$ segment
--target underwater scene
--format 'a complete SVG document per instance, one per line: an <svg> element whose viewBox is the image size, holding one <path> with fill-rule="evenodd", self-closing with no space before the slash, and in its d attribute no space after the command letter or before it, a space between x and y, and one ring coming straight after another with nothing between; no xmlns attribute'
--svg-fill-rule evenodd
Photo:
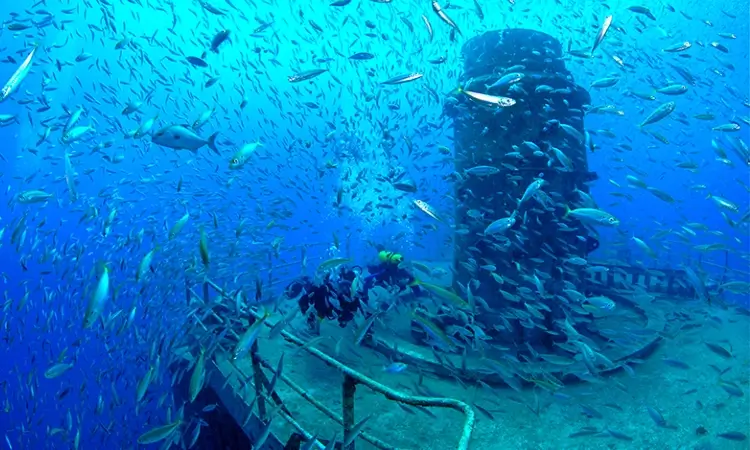
<svg viewBox="0 0 750 450"><path fill-rule="evenodd" d="M2 0L0 7L0 354L0 449L110 449L739 450L750 447L750 2L741 1L396 0Z"/></svg>

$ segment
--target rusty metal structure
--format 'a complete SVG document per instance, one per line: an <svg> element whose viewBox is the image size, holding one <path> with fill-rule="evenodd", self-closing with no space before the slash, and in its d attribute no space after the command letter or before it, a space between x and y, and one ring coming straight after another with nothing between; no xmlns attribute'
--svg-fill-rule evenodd
<svg viewBox="0 0 750 450"><path fill-rule="evenodd" d="M204 449L220 448L251 449L255 440L268 423L271 409L296 431L285 437L272 432L262 447L269 450L298 449L314 436L303 424L317 419L306 417L297 417L286 408L282 400L273 388L268 375L274 376L275 366L259 356L259 344L256 340L250 352L250 372L246 373L228 357L229 349L217 350L207 364L207 382L194 402L187 402L185 414L198 413L208 404L218 404L210 415L200 414L208 423L207 430L201 433L195 448ZM475 419L473 408L458 399L411 396L388 387L364 375L323 352L288 331L281 331L280 335L284 340L334 369L341 377L341 400L342 409L340 414L328 407L305 388L284 374L279 374L278 379L322 414L317 422L327 419L335 421L342 427L335 449L354 450L357 440L363 440L380 450L392 450L396 448L364 430L344 446L343 441L355 425L355 394L358 387L366 387L392 401L405 405L455 409L465 416L456 450L468 450ZM212 325L221 324L229 330L229 337L240 339L234 327L247 328L248 324L227 322L237 320L214 309L205 317L195 317L198 332L209 333ZM208 305L212 294L217 294L229 302L233 301L230 294L209 279L201 284L201 294L197 293L186 279L185 293L187 304L198 301ZM176 400L188 398L189 376L181 376L174 388ZM177 375L184 374L189 368L187 363L176 363L169 369ZM262 317L251 307L245 311L250 324ZM323 449L328 442L319 436L314 448ZM264 325L270 329L274 325L265 320Z"/></svg>
<svg viewBox="0 0 750 450"><path fill-rule="evenodd" d="M459 292L468 287L487 301L492 310L502 311L504 300L489 272L476 268L490 260L507 281L502 288L512 292L530 283L523 276L537 271L552 274L552 279L546 279L543 287L553 294L562 282L572 282L583 292L608 295L624 308L630 308L640 329L639 340L620 352L606 355L614 363L601 373L619 370L633 358L644 358L655 349L662 337L671 333L669 320L617 293L622 286L635 286L653 296L692 298L695 294L683 271L646 269L590 260L600 271L556 271L557 257L587 256L587 243L577 237L589 233L581 224L566 220L567 230L557 224L564 211L536 203L523 209L524 221L534 223L524 229L525 241L494 242L482 237L486 222L471 217L470 210L492 210L497 217L513 214L528 184L541 177L547 182L546 192L556 193L555 203L574 203L573 190L588 192L587 183L595 178L587 166L583 108L590 100L588 93L576 84L565 67L561 44L544 33L521 29L489 32L469 40L462 49L465 61L461 84L466 91L486 92L486 87L507 72L523 73L523 82L496 93L518 100L512 108L489 108L460 93L446 103L446 113L454 119L457 173L478 166L492 166L500 171L490 176L468 176L457 185L456 228L467 232L456 233L453 282ZM362 440L379 449L388 450L396 448L366 429L344 447L343 442L357 423L355 397L358 388L364 387L402 405L456 409L464 415L457 450L468 450L475 421L474 409L465 402L450 398L417 397L396 391L360 373L288 331L281 331L279 336L312 359L323 362L340 376L340 412L324 404L302 385L280 372L277 380L319 412L320 418L298 417L285 406L270 380L277 377L275 366L259 354L264 341L255 341L244 368L229 358L230 348L218 349L207 363L207 382L195 402L179 402L188 395L188 362L178 361L170 368L178 381L174 387L177 403L186 403L186 415L197 415L208 404L219 404L211 415L200 414L208 423L195 448L219 448L250 449L274 415L284 420L294 431L285 435L272 431L263 449L297 449L314 437L315 421L332 420L341 427L336 449L352 450ZM482 360L466 360L464 355L445 353L440 355L420 343L404 341L393 336L367 344L391 359L419 367L421 373L496 386L506 385L506 379L482 368ZM224 302L210 302L216 294L233 305L231 295L208 278L200 284L200 295L187 280L185 288L186 303L213 304L205 316L195 317L197 335L216 333L216 329L226 329L228 341L239 339L238 332L262 317L251 306L238 314L222 310ZM565 382L574 382L573 369L526 359L525 375L546 374ZM565 148L573 170L547 166L548 157L537 155L527 142ZM514 328L498 338L552 348L538 332L513 321ZM304 249L300 260L276 266L270 253L266 288L288 281L272 271L306 261ZM550 329L561 314L553 306L543 323ZM571 130L546 130L551 120L567 126ZM476 320L491 322L498 318L487 312ZM314 448L324 449L328 441L318 436ZM276 324L267 319L262 325L271 329Z"/></svg>
<svg viewBox="0 0 750 450"><path fill-rule="evenodd" d="M185 404L185 415L200 415L209 424L201 432L195 448L202 449L217 448L252 449L255 438L262 433L272 409L295 431L290 434L271 433L263 448L271 450L298 449L314 435L309 431L317 429L314 423L330 419L342 426L339 440L357 423L355 397L358 387L366 387L400 404L454 409L464 414L464 422L456 449L468 450L475 419L474 411L471 406L457 399L418 397L408 395L385 386L363 375L287 331L281 331L281 337L313 358L322 361L338 373L341 378L341 412L331 409L298 382L283 374L279 378L290 390L312 405L321 415L316 418L295 416L271 386L276 367L258 353L263 341L256 341L248 356L249 364L241 367L228 359L229 348L216 352L207 363L207 381L195 402L188 402L190 363L179 360L170 367L177 381L173 387L176 401ZM660 315L628 303L627 297L620 297L614 292L622 285L638 286L655 296L690 299L696 296L681 270L646 270L636 267L596 262L607 270L589 274L585 284L598 292L607 293L623 307L630 308L643 319L639 325L652 333L643 335L641 344L619 354L608 354L615 365L601 373L618 371L633 358L645 358L656 348L663 336L675 332ZM421 372L448 379L459 378L469 383L480 381L494 387L504 386L506 382L495 374L481 369L481 364L463 368L460 355L444 354L439 361L429 349L402 341L397 346L386 340L376 340L373 349L389 357L419 368ZM249 325L214 307L207 316L195 317L197 334L215 332L217 323L229 327L228 337L234 340L240 338L234 328L240 331ZM205 280L196 287L186 280L185 297L188 304L198 301L207 305L216 294L231 303L231 295L211 280ZM386 450L397 448L365 430L345 449L354 450L357 440L363 440L375 448ZM579 381L555 366L534 363L530 370L545 372L567 383ZM245 311L251 322L261 316L252 308ZM314 448L322 449L328 443L322 435ZM218 405L209 415L201 411L205 405ZM272 328L274 323L264 323L265 327ZM335 448L344 448L340 440Z"/></svg>
<svg viewBox="0 0 750 450"><path fill-rule="evenodd" d="M544 284L552 292L563 282L563 274L555 268L556 260L549 255L586 256L588 243L578 238L589 233L581 224L568 220L569 229L561 230L558 221L566 211L546 205L528 204L519 209L518 201L533 180L541 178L545 181L544 193L555 193L554 202L574 204L575 188L588 193L587 183L597 177L589 171L586 154L587 135L584 129L584 106L591 102L588 92L576 84L566 68L561 44L549 35L527 29L511 29L484 33L467 41L462 48L464 63L460 84L464 90L514 98L516 105L502 108L475 101L468 95L457 94L445 107L445 111L453 120L455 139L455 169L460 175L475 166L490 166L500 171L489 176L468 175L457 184L455 218L457 231L454 244L455 282L461 284L460 292L476 280L473 294L482 296L492 308L500 308L505 300L497 292L497 284L488 272L477 267L492 262L502 276L512 282L503 286L512 294L519 286L530 285L523 277L536 271L552 274L554 278ZM492 211L495 219L509 216L518 210L517 230L522 221L530 225L524 230L526 239L496 242L482 237L487 220L476 220L475 211ZM550 147L563 148L572 165L568 171L548 164ZM516 323L514 332L504 338L509 341L533 341L539 338ZM518 82L492 90L487 89L501 77L510 73L521 74ZM572 279L566 273L565 280L578 284L582 281L583 273ZM493 321L492 317L484 316L484 320Z"/></svg>

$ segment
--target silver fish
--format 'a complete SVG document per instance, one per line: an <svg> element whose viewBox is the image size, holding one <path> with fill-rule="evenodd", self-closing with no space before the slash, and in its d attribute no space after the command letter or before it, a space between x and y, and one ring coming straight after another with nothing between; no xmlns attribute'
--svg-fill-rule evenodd
<svg viewBox="0 0 750 450"><path fill-rule="evenodd" d="M596 37L595 41L593 45L590 53L592 54L603 40L611 24L613 16L609 14L605 19Z"/></svg>
<svg viewBox="0 0 750 450"><path fill-rule="evenodd" d="M206 145L213 151L218 154L215 141L218 135L218 131L205 140L188 128L182 125L170 125L155 132L152 137L152 143L177 150L189 150L195 152L200 148Z"/></svg>
<svg viewBox="0 0 750 450"><path fill-rule="evenodd" d="M32 62L36 50L36 46L29 54L24 61L13 74L4 86L0 92L0 103L4 101L17 89L28 74L30 70Z"/></svg>

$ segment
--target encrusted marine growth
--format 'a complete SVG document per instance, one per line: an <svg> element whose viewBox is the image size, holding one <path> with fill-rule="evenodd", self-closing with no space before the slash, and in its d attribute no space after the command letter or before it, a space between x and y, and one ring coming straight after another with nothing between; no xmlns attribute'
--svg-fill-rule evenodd
<svg viewBox="0 0 750 450"><path fill-rule="evenodd" d="M559 258L586 256L591 247L586 229L575 219L561 220L565 213L564 205L580 201L577 191L588 193L587 183L596 177L588 171L586 154L590 141L583 124L584 106L591 102L588 92L576 84L565 66L561 44L549 35L532 30L515 29L488 32L467 41L463 47L464 67L459 90L446 104L445 113L454 119L456 172L462 178L457 184L455 258L458 283L486 301L491 309L499 311L508 299L497 293L499 288L515 296L524 286L544 296L561 290L563 280L580 283L558 269ZM511 321L515 330L506 337L517 342L535 339L516 321ZM513 236L487 231L489 222L503 217ZM478 101L473 92L515 100L501 105ZM540 178L544 180L534 200L527 200L523 194ZM492 323L501 323L501 318L483 314L481 320ZM547 321L557 320L559 315L552 306ZM496 274L509 281L499 287ZM494 271L480 268L487 265L496 266Z"/></svg>

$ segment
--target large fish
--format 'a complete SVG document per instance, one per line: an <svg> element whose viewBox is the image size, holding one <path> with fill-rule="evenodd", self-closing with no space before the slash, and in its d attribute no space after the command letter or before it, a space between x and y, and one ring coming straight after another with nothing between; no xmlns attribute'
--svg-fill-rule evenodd
<svg viewBox="0 0 750 450"><path fill-rule="evenodd" d="M195 152L206 144L213 151L218 154L219 153L215 143L218 133L217 131L206 140L199 136L185 125L170 125L155 132L152 137L152 143L177 150L189 150Z"/></svg>
<svg viewBox="0 0 750 450"><path fill-rule="evenodd" d="M638 127L643 127L650 124L657 122L663 119L669 115L675 110L676 106L675 102L668 102L661 105L648 116Z"/></svg>
<svg viewBox="0 0 750 450"><path fill-rule="evenodd" d="M18 195L17 199L19 203L24 204L41 203L46 201L52 198L54 194L50 194L43 191L37 190L29 190L22 192Z"/></svg>
<svg viewBox="0 0 750 450"><path fill-rule="evenodd" d="M109 269L105 266L103 266L102 272L94 292L86 308L84 320L84 328L90 328L97 320L101 315L109 297L110 280L109 273Z"/></svg>
<svg viewBox="0 0 750 450"><path fill-rule="evenodd" d="M259 141L254 142L246 144L230 159L229 168L234 170L241 169L245 164L258 147L264 145Z"/></svg>
<svg viewBox="0 0 750 450"><path fill-rule="evenodd" d="M432 6L433 10L443 22L447 24L459 34L461 34L461 32L458 28L455 22L445 13L437 2L438 1L432 0Z"/></svg>
<svg viewBox="0 0 750 450"><path fill-rule="evenodd" d="M463 88L459 87L457 92L462 93L479 102L482 102L501 107L508 107L512 106L516 104L516 100L508 97L501 96L497 96L476 92L465 90Z"/></svg>
<svg viewBox="0 0 750 450"><path fill-rule="evenodd" d="M597 35L593 45L590 53L593 55L593 53L602 41L604 38L611 24L613 16L609 15L605 19Z"/></svg>
<svg viewBox="0 0 750 450"><path fill-rule="evenodd" d="M210 51L215 52L213 53L218 53L220 45L224 42L229 38L230 34L230 30L222 30L215 35L212 40L210 47Z"/></svg>
<svg viewBox="0 0 750 450"><path fill-rule="evenodd" d="M395 76L387 80L380 83L380 84L385 85L396 85L405 83L417 80L417 79L422 78L423 74L415 72L411 73Z"/></svg>
<svg viewBox="0 0 750 450"><path fill-rule="evenodd" d="M31 69L32 61L37 47L35 46L23 62L18 68L0 91L0 102L2 102L8 98L15 91L16 91Z"/></svg>
<svg viewBox="0 0 750 450"><path fill-rule="evenodd" d="M312 69L295 74L288 77L288 81L291 83L295 83L311 79L316 77L328 71L328 69Z"/></svg>

